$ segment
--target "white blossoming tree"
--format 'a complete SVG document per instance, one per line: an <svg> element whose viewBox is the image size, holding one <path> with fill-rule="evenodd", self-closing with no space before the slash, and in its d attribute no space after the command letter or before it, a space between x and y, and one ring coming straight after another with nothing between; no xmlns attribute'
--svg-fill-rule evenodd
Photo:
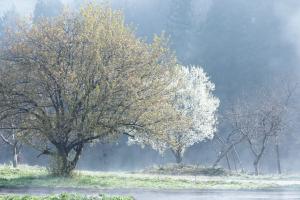
<svg viewBox="0 0 300 200"><path fill-rule="evenodd" d="M200 66L177 66L177 75L180 86L175 93L173 101L173 105L179 113L178 117L180 118L181 123L175 125L169 126L164 135L156 139L154 138L134 138L133 142L136 142L142 144L149 144L155 149L162 153L169 148L174 155L178 164L182 162L183 155L186 149L194 144L202 141L206 139L212 139L216 130L217 118L216 114L219 104L219 99L212 94L215 88L215 86Z"/></svg>

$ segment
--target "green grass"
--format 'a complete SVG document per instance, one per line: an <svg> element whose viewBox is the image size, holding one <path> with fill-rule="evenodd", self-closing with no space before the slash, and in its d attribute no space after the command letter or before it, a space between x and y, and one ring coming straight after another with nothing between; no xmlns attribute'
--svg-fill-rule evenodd
<svg viewBox="0 0 300 200"><path fill-rule="evenodd" d="M46 169L42 167L21 166L17 169L13 169L12 167L2 165L0 168L0 187L61 187L84 188L134 188L157 189L260 189L273 188L285 186L292 187L300 187L300 178L295 178L293 182L290 183L285 179L278 177L265 176L262 177L244 176L183 176L148 174L127 173L123 172L118 173L116 172L100 172L80 171L76 171L72 177L68 178L60 178L49 175Z"/></svg>
<svg viewBox="0 0 300 200"><path fill-rule="evenodd" d="M86 196L75 194L69 194L63 193L65 194L57 195L45 196L41 196L17 195L0 195L0 200L133 200L133 198L131 197L121 197L117 196L113 197L103 195L95 196Z"/></svg>

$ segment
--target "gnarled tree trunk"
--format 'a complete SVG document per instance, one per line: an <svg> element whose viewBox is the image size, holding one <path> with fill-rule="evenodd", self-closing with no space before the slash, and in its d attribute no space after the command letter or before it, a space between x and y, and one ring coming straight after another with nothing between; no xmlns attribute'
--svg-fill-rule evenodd
<svg viewBox="0 0 300 200"><path fill-rule="evenodd" d="M62 146L57 146L57 154L52 156L55 156L54 164L53 169L51 169L53 174L59 176L64 176L66 177L71 175L71 173L76 167L78 161L83 149L83 144L79 144L79 145L72 149L65 148ZM71 155L71 151L73 151L74 149L74 156Z"/></svg>

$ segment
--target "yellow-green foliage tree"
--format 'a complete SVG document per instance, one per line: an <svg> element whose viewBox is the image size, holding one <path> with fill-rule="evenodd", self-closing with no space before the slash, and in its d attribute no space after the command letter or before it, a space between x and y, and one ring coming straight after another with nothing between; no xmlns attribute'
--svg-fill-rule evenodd
<svg viewBox="0 0 300 200"><path fill-rule="evenodd" d="M170 104L170 98L174 93L175 84L172 69L176 64L176 60L173 54L169 51L163 38L155 37L151 45L136 37L132 29L125 24L121 13L105 6L92 4L88 4L77 13L66 11L60 16L50 19L41 19L36 23L22 22L16 30L7 30L7 35L1 42L1 62L0 79L1 117L18 117L22 119L19 128L26 135L25 140L41 151L41 154L51 155L55 160L54 172L58 175L68 176L75 167L85 144L93 142L115 139L122 134L146 134L151 137L152 133L157 138L165 133L165 129L178 121L180 117Z"/></svg>

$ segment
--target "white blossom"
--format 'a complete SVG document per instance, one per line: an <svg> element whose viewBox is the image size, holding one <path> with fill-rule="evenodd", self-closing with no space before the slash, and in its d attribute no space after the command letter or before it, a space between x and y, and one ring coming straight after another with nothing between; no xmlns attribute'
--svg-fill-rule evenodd
<svg viewBox="0 0 300 200"><path fill-rule="evenodd" d="M212 139L216 131L217 119L216 113L219 105L219 99L214 96L213 92L215 89L215 85L211 82L206 74L201 67L195 66L177 66L176 74L177 78L176 82L178 86L173 98L173 102L172 103L178 113L186 121L179 120L177 125L172 125L166 130L164 135L157 138L142 138L136 137L129 142L139 143L147 143L160 152L163 152L167 149L171 149L174 154L177 152L180 156L182 156L186 148L206 139Z"/></svg>

